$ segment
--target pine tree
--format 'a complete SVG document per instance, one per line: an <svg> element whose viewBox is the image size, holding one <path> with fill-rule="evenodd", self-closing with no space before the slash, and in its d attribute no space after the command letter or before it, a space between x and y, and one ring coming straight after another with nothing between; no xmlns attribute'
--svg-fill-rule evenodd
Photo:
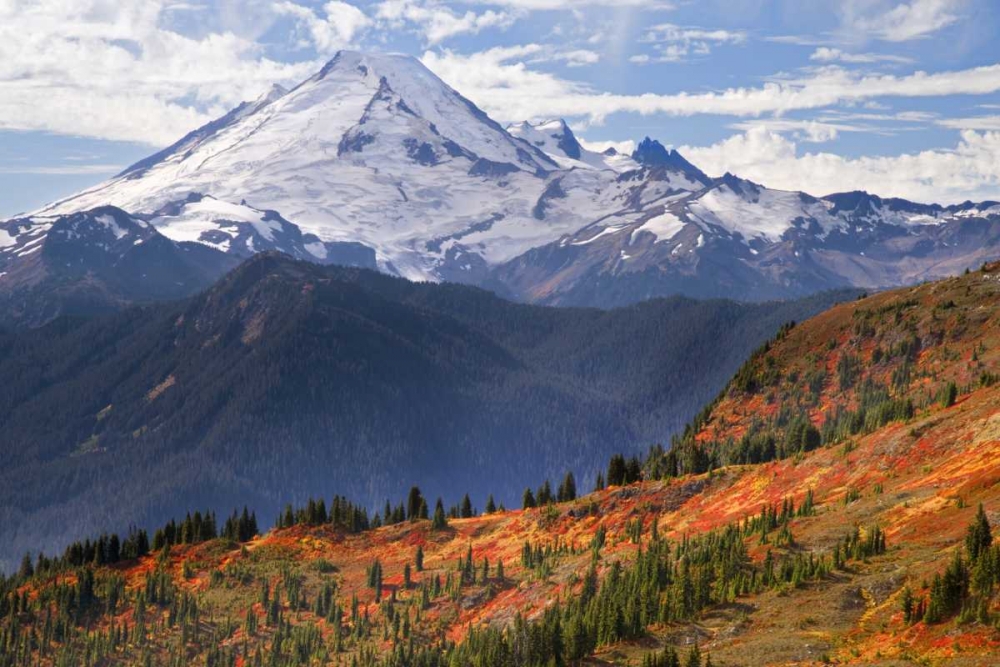
<svg viewBox="0 0 1000 667"><path fill-rule="evenodd" d="M490 494L487 501L485 508L485 514L492 514L496 512L496 507L494 499L492 494Z"/></svg>
<svg viewBox="0 0 1000 667"><path fill-rule="evenodd" d="M598 473L595 483L594 490L595 492L604 490L605 486L605 482L604 478L603 473Z"/></svg>
<svg viewBox="0 0 1000 667"><path fill-rule="evenodd" d="M443 505L442 499L438 498L436 505L432 523L432 529L437 530L441 530L447 528L447 520Z"/></svg>
<svg viewBox="0 0 1000 667"><path fill-rule="evenodd" d="M408 496L407 502L406 519L413 521L420 517L420 507L423 500L421 492L419 488L413 485L410 490Z"/></svg>
<svg viewBox="0 0 1000 667"><path fill-rule="evenodd" d="M22 559L18 573L19 578L23 580L29 578L34 575L34 567L32 561L31 554L26 552Z"/></svg>
<svg viewBox="0 0 1000 667"><path fill-rule="evenodd" d="M908 625L913 621L914 609L914 598L911 590L909 586L906 586L903 591L901 606L904 618L904 623Z"/></svg>
<svg viewBox="0 0 1000 667"><path fill-rule="evenodd" d="M536 492L536 498L538 506L544 506L553 502L554 498L551 488L550 482L547 479Z"/></svg>
<svg viewBox="0 0 1000 667"><path fill-rule="evenodd" d="M610 459L607 474L607 486L620 486L625 484L625 471L626 465L624 456L620 454L616 454Z"/></svg>
<svg viewBox="0 0 1000 667"><path fill-rule="evenodd" d="M522 505L523 509L535 508L537 504L535 497L532 492L530 488L526 488L523 495L522 501Z"/></svg>
<svg viewBox="0 0 1000 667"><path fill-rule="evenodd" d="M692 647L687 659L685 667L702 667L702 663L700 650L696 641Z"/></svg>
<svg viewBox="0 0 1000 667"><path fill-rule="evenodd" d="M557 494L557 498L559 502L568 502L576 499L576 486L574 477L572 472L568 472L559 486Z"/></svg>
<svg viewBox="0 0 1000 667"><path fill-rule="evenodd" d="M462 500L460 512L460 518L472 518L473 514L473 511L470 498L468 494L465 494Z"/></svg>
<svg viewBox="0 0 1000 667"><path fill-rule="evenodd" d="M971 562L975 563L981 554L988 550L992 543L993 539L990 525L982 503L980 503L975 518L968 528L965 540L965 546Z"/></svg>
<svg viewBox="0 0 1000 667"><path fill-rule="evenodd" d="M957 399L958 392L957 385L953 382L949 382L945 388L941 396L941 402L943 407L947 408L953 406Z"/></svg>

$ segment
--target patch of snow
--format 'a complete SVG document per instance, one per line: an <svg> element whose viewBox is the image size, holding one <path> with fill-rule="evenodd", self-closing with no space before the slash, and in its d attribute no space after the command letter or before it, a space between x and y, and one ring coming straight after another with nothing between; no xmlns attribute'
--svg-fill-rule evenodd
<svg viewBox="0 0 1000 667"><path fill-rule="evenodd" d="M105 214L96 217L95 220L109 229L118 241L129 233L121 227L112 215Z"/></svg>
<svg viewBox="0 0 1000 667"><path fill-rule="evenodd" d="M669 240L678 234L687 224L675 215L667 211L648 220L632 232L630 243L634 243L637 234L644 231L651 233L657 238L657 242Z"/></svg>
<svg viewBox="0 0 1000 667"><path fill-rule="evenodd" d="M274 233L281 230L281 223L275 220L266 220L264 212L244 204L234 204L207 196L198 201L185 203L177 215L156 217L152 221L153 226L170 239L179 242L187 241L203 243L224 251L229 250L230 244L225 242L213 243L205 240L203 236L206 232L221 231L236 237L240 231L234 223L244 223L249 225L262 237L273 244L275 238ZM253 241L251 237L247 242L250 252L254 251Z"/></svg>
<svg viewBox="0 0 1000 667"><path fill-rule="evenodd" d="M618 232L622 229L622 225L612 225L604 228L593 236L584 240L572 242L571 245L578 246L586 245L591 243L604 236Z"/></svg>
<svg viewBox="0 0 1000 667"><path fill-rule="evenodd" d="M688 214L706 229L712 226L720 227L733 234L740 234L746 243L754 239L759 239L772 243L780 241L785 232L794 226L807 227L818 224L818 238L825 239L834 229L848 230L847 220L830 212L834 204L826 200L816 200L797 192L770 189L745 182L734 186L724 183L694 196L688 207Z"/></svg>
<svg viewBox="0 0 1000 667"><path fill-rule="evenodd" d="M324 260L329 255L326 246L321 242L316 242L308 243L304 245L305 250L318 259Z"/></svg>

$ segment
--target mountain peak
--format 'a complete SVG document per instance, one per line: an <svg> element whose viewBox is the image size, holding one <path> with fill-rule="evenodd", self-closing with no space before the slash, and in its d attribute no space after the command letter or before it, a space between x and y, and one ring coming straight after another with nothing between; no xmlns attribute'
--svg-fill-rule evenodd
<svg viewBox="0 0 1000 667"><path fill-rule="evenodd" d="M563 157L578 161L582 159L584 150L568 125L563 119L552 119L535 124L526 120L520 123L508 127L507 131L514 136L527 142L547 155L555 156L556 158Z"/></svg>
<svg viewBox="0 0 1000 667"><path fill-rule="evenodd" d="M634 160L646 166L653 166L665 164L669 161L671 151L669 151L658 141L646 136L639 144L633 152L632 156Z"/></svg>
<svg viewBox="0 0 1000 667"><path fill-rule="evenodd" d="M257 98L253 104L254 108L258 108L275 101L287 94L288 90L279 84L275 83L270 86L261 96Z"/></svg>
<svg viewBox="0 0 1000 667"><path fill-rule="evenodd" d="M632 154L632 159L647 168L656 168L660 167L679 172L698 182L708 185L711 181L706 174L684 158L678 151L664 147L660 142L647 136L636 148Z"/></svg>
<svg viewBox="0 0 1000 667"><path fill-rule="evenodd" d="M353 70L364 76L372 75L378 78L392 78L392 74L398 74L407 68L412 72L431 73L420 60L410 55L399 53L365 52L353 50L340 50L330 60L329 59L311 80L320 80L326 77L333 71L346 71Z"/></svg>

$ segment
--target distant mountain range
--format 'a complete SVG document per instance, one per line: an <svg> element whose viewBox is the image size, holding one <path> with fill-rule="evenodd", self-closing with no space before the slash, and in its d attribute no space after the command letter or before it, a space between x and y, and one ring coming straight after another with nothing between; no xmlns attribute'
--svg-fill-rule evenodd
<svg viewBox="0 0 1000 667"><path fill-rule="evenodd" d="M246 261L207 291L189 301L130 308L116 314L79 319L65 317L30 331L0 333L0 572L27 548L62 549L67 539L117 526L151 525L195 505L225 508L251 502L267 526L282 503L318 494L344 493L370 507L402 496L413 482L458 501L462 494L487 488L510 506L518 502L525 481L574 470L585 485L614 449L635 450L666 439L716 394L747 354L789 320L801 320L851 295L829 293L799 301L752 304L672 298L614 310L539 307L512 303L470 286L413 283L369 270L317 265L266 252ZM137 237L145 228L137 224L129 233Z"/></svg>
<svg viewBox="0 0 1000 667"><path fill-rule="evenodd" d="M658 142L646 138L631 156L587 151L563 121L502 127L411 57L341 52L310 78L289 91L276 87L254 102L244 104L106 182L0 226L0 293L9 305L7 317L32 323L61 312L115 307L123 299L140 301L196 291L239 260L259 251L278 250L308 261L370 267L410 279L459 282L487 287L505 296L536 303L613 306L662 295L725 296L743 300L789 298L838 287L880 288L951 274L1000 255L1000 205L993 202L942 207L854 192L821 197L770 189L729 174L714 179ZM161 251L187 260L160 258L165 270L156 277L130 274L136 254L104 240L102 206L118 207L115 219L139 220L174 245ZM65 227L75 214L93 221L67 240L87 246L87 250L61 250L73 256L74 278L52 251L48 235ZM54 280L63 290L50 302L38 305ZM191 244L215 251L198 253Z"/></svg>

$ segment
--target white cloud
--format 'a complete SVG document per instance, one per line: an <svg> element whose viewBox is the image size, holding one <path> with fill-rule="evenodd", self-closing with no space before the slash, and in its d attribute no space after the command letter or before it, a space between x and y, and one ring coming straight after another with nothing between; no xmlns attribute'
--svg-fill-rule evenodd
<svg viewBox="0 0 1000 667"><path fill-rule="evenodd" d="M739 44L746 41L746 35L743 31L712 30L690 27L684 27L668 23L664 23L649 28L644 34L640 41L647 44L653 44L655 52L652 56L644 54L630 58L631 62L639 64L654 62L680 62L692 55L708 55L714 46L725 44Z"/></svg>
<svg viewBox="0 0 1000 667"><path fill-rule="evenodd" d="M1000 131L1000 115L991 115L987 116L981 116L962 118L941 119L935 122L939 125L944 127L963 130Z"/></svg>
<svg viewBox="0 0 1000 667"><path fill-rule="evenodd" d="M849 53L837 48L825 47L818 47L810 56L810 60L825 62L841 62L854 64L863 63L877 63L881 62L898 63L908 63L913 62L912 59L900 56L872 53Z"/></svg>
<svg viewBox="0 0 1000 667"><path fill-rule="evenodd" d="M50 132L163 145L219 115L242 100L255 98L273 82L296 82L314 70L316 63L286 64L265 58L258 44L229 32L210 32L196 39L161 27L160 20L165 3L161 0L43 0L30 3L0 2L0 129Z"/></svg>
<svg viewBox="0 0 1000 667"><path fill-rule="evenodd" d="M862 34L867 34L886 41L900 42L929 37L933 33L956 22L959 17L957 11L960 6L964 4L963 0L916 0L895 4L890 8L885 7L886 2L872 2L872 0L850 0L842 4L842 13L845 19L845 26L848 30Z"/></svg>
<svg viewBox="0 0 1000 667"><path fill-rule="evenodd" d="M598 91L585 84L528 67L531 57L545 49L538 44L514 47L495 48L469 55L458 54L449 50L424 53L423 62L451 85L501 120L516 121L526 118L570 117L600 124L608 115L624 112L684 116L710 114L749 117L836 106L840 104L862 104L888 97L919 98L966 94L986 94L1000 91L1000 65L934 73L916 72L907 75L865 74L827 65L798 78L776 78L757 87L695 93L622 95Z"/></svg>
<svg viewBox="0 0 1000 667"><path fill-rule="evenodd" d="M521 14L501 11L489 10L477 14L471 10L459 15L436 0L384 0L376 6L376 16L399 28L406 23L416 24L430 44L436 44L448 38L465 33L475 34L486 28L506 28L513 24Z"/></svg>
<svg viewBox="0 0 1000 667"><path fill-rule="evenodd" d="M679 151L709 174L719 174L729 171L776 188L804 191L819 195L854 189L868 190L883 196L897 196L913 200L945 203L996 198L1000 188L1000 132L963 131L956 147L887 156L849 158L826 152L800 153L795 142L765 127L758 127L706 147L683 146Z"/></svg>
<svg viewBox="0 0 1000 667"><path fill-rule="evenodd" d="M578 49L561 52L556 52L552 57L553 60L565 62L568 67L576 67L595 64L600 61L600 55L594 51L583 49Z"/></svg>
<svg viewBox="0 0 1000 667"><path fill-rule="evenodd" d="M832 141L842 132L878 132L877 128L870 126L818 120L797 120L776 118L763 120L746 121L730 124L729 128L744 131L749 131L762 128L774 133L791 133L797 140L812 143L822 143Z"/></svg>
<svg viewBox="0 0 1000 667"><path fill-rule="evenodd" d="M672 10L676 8L675 3L664 0L466 0L473 3L531 10L557 10L574 9L586 7L642 8L653 10Z"/></svg>
<svg viewBox="0 0 1000 667"><path fill-rule="evenodd" d="M633 140L616 141L612 140L594 141L586 140L585 138L577 136L578 142L587 150L602 153L611 148L615 149L619 154L631 155L634 151L637 143Z"/></svg>
<svg viewBox="0 0 1000 667"><path fill-rule="evenodd" d="M898 121L906 123L926 123L934 121L938 117L938 113L921 111L905 111L892 113L878 112L867 112L847 111L836 109L823 111L820 120L837 122L856 121L874 121L881 122ZM874 109L879 107L869 107Z"/></svg>
<svg viewBox="0 0 1000 667"><path fill-rule="evenodd" d="M334 0L323 5L324 17L320 17L311 9L289 1L276 3L274 7L278 13L294 17L299 24L309 35L309 42L321 53L330 54L351 44L355 38L372 25L371 19L356 7L347 3Z"/></svg>

